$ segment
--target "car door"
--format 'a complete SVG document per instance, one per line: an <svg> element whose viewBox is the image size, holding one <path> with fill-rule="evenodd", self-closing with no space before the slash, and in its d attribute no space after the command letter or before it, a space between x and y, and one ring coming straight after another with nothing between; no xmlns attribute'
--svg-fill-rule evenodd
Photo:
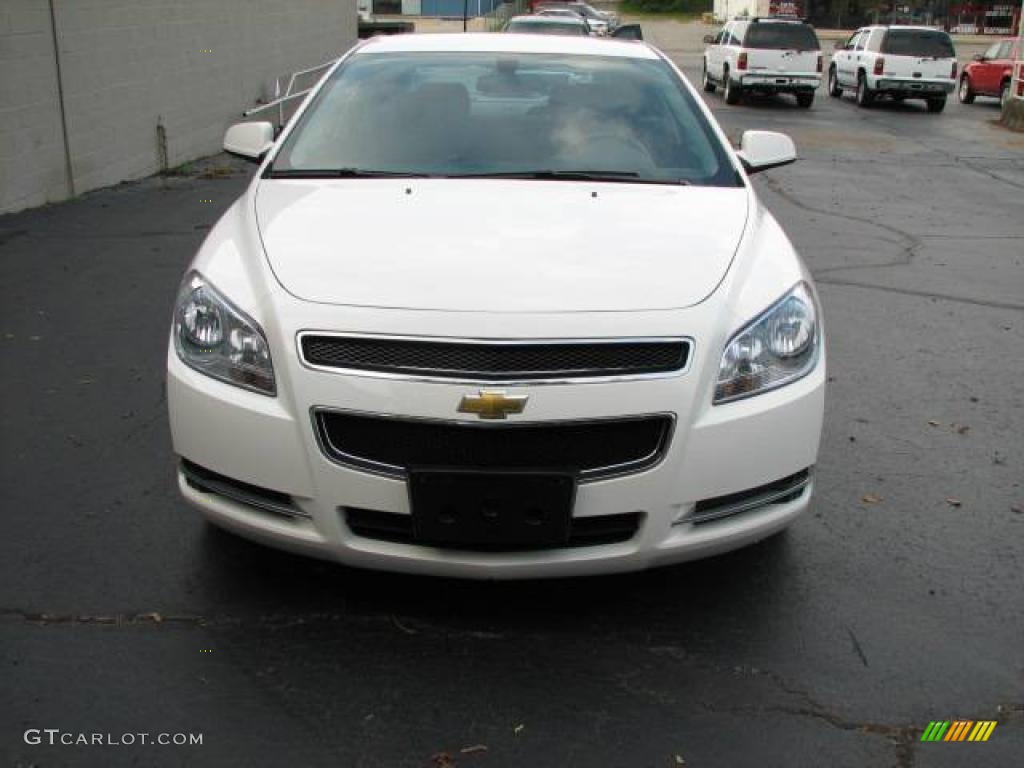
<svg viewBox="0 0 1024 768"><path fill-rule="evenodd" d="M860 69L869 69L872 61L874 57L867 51L867 44L871 34L871 30L867 29L861 31L857 38L852 52L851 71L851 84L856 84L857 80L857 74Z"/></svg>
<svg viewBox="0 0 1024 768"><path fill-rule="evenodd" d="M709 71L715 80L721 81L725 54L725 49L731 36L731 30L734 24L730 22L720 31L716 43L712 46L711 59L709 63Z"/></svg>
<svg viewBox="0 0 1024 768"><path fill-rule="evenodd" d="M834 58L836 65L837 78L841 85L854 85L856 81L855 74L856 70L853 67L853 56L855 47L863 32L857 30L846 42L843 48L836 52Z"/></svg>
<svg viewBox="0 0 1024 768"><path fill-rule="evenodd" d="M713 36L712 42L708 43L705 54L705 63L710 79L718 79L719 64L721 56L720 51L720 47L726 27Z"/></svg>
<svg viewBox="0 0 1024 768"><path fill-rule="evenodd" d="M976 92L990 94L994 92L998 87L997 77L1002 68L997 59L1003 43L995 43L984 52L972 71L972 86Z"/></svg>
<svg viewBox="0 0 1024 768"><path fill-rule="evenodd" d="M993 87L991 92L997 96L1002 85L1003 79L1007 74L1012 74L1014 41L1003 41L1000 46L992 62L992 72L991 79Z"/></svg>

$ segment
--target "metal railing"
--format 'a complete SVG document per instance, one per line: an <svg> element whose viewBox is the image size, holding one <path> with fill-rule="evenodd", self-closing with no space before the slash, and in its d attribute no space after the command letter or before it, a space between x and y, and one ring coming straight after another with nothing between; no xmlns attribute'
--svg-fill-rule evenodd
<svg viewBox="0 0 1024 768"><path fill-rule="evenodd" d="M247 117L276 107L278 111L278 128L283 127L286 122L285 110L288 103L306 96L315 86L324 72L336 63L338 59L334 59L317 66L295 72L289 76L283 94L281 89L282 85L282 77L275 78L275 84L274 99L264 104L259 105L243 112L243 116ZM313 75L315 73L319 73L308 86L296 91L296 83Z"/></svg>

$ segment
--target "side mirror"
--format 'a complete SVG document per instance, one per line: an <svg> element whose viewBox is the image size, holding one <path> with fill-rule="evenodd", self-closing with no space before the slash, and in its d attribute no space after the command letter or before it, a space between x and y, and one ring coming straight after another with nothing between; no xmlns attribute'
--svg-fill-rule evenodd
<svg viewBox="0 0 1024 768"><path fill-rule="evenodd" d="M744 132L741 137L739 149L737 153L748 174L751 174L793 163L797 158L795 145L789 136L781 133L765 131L751 130Z"/></svg>
<svg viewBox="0 0 1024 768"><path fill-rule="evenodd" d="M265 154L270 150L274 142L274 125L269 122L248 122L233 125L226 132L223 144L224 150L231 154L242 157L253 162L260 162Z"/></svg>
<svg viewBox="0 0 1024 768"><path fill-rule="evenodd" d="M617 27L611 34L611 37L628 40L643 40L643 36L641 28L639 24L630 24Z"/></svg>
<svg viewBox="0 0 1024 768"><path fill-rule="evenodd" d="M703 44L714 44L715 40L715 35L705 35L703 38Z"/></svg>

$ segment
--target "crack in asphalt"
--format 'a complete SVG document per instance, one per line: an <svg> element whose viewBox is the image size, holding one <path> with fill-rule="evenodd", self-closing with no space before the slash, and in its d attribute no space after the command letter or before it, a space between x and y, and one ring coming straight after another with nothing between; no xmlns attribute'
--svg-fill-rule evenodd
<svg viewBox="0 0 1024 768"><path fill-rule="evenodd" d="M764 184L768 189L795 207L806 212L845 220L883 230L900 237L902 250L896 258L888 262L841 266L812 270L816 282L831 285L862 288L887 292L999 309L1024 310L1024 304L994 300L986 300L949 294L883 285L870 282L833 278L828 276L841 271L887 268L910 265L923 245L923 239L895 226L864 217L819 208L804 202L787 190L774 178L764 178ZM930 236L938 240L944 236ZM1006 239L1020 239L1015 236ZM958 235L949 237L956 240Z"/></svg>
<svg viewBox="0 0 1024 768"><path fill-rule="evenodd" d="M917 255L917 251L923 244L920 238L895 226L869 218L816 207L804 202L783 187L779 181L773 178L764 178L764 185L774 193L798 209L811 213L845 220L883 230L895 235L899 239L902 251L895 261L878 264L835 267L819 270L814 274L825 274L833 271L879 267L908 266Z"/></svg>
<svg viewBox="0 0 1024 768"><path fill-rule="evenodd" d="M862 662L865 667L869 666L868 660L856 635L850 627L846 627L847 631L854 650Z"/></svg>
<svg viewBox="0 0 1024 768"><path fill-rule="evenodd" d="M1024 311L1024 305L1011 302L990 301L948 294L887 286L865 282L816 277L816 282L829 285L855 287L886 292L954 302L990 308Z"/></svg>

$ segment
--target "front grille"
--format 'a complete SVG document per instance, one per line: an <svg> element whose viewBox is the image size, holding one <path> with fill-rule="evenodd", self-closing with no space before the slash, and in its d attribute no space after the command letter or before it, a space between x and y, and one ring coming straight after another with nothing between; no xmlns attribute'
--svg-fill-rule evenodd
<svg viewBox="0 0 1024 768"><path fill-rule="evenodd" d="M801 497L810 481L810 470L806 469L771 483L740 492L698 501L693 513L687 521L694 524L705 523L742 513L756 510L769 505L785 503Z"/></svg>
<svg viewBox="0 0 1024 768"><path fill-rule="evenodd" d="M315 426L325 455L340 463L402 477L413 467L434 467L490 470L501 469L528 469L579 472L581 480L642 470L658 462L668 446L673 422L669 415L660 415L589 421L548 422L505 425L484 425L380 416L321 410L315 413Z"/></svg>
<svg viewBox="0 0 1024 768"><path fill-rule="evenodd" d="M264 488L231 478L212 471L182 458L180 466L182 473L189 486L202 492L220 496L241 504L289 518L309 516L294 504L292 497L284 493Z"/></svg>
<svg viewBox="0 0 1024 768"><path fill-rule="evenodd" d="M575 518L571 520L569 540L564 546L572 548L604 545L627 541L635 536L642 522L642 512ZM348 507L344 512L347 527L357 536L380 541L411 544L417 543L414 535L411 515ZM475 551L526 551L521 547L506 547L491 545L485 547L466 545L460 548ZM526 549L550 549L551 545Z"/></svg>
<svg viewBox="0 0 1024 768"><path fill-rule="evenodd" d="M690 352L690 343L684 339L669 339L510 343L488 342L459 342L305 334L300 339L301 352L306 364L325 368L430 377L496 381L629 376L677 371L685 368Z"/></svg>

